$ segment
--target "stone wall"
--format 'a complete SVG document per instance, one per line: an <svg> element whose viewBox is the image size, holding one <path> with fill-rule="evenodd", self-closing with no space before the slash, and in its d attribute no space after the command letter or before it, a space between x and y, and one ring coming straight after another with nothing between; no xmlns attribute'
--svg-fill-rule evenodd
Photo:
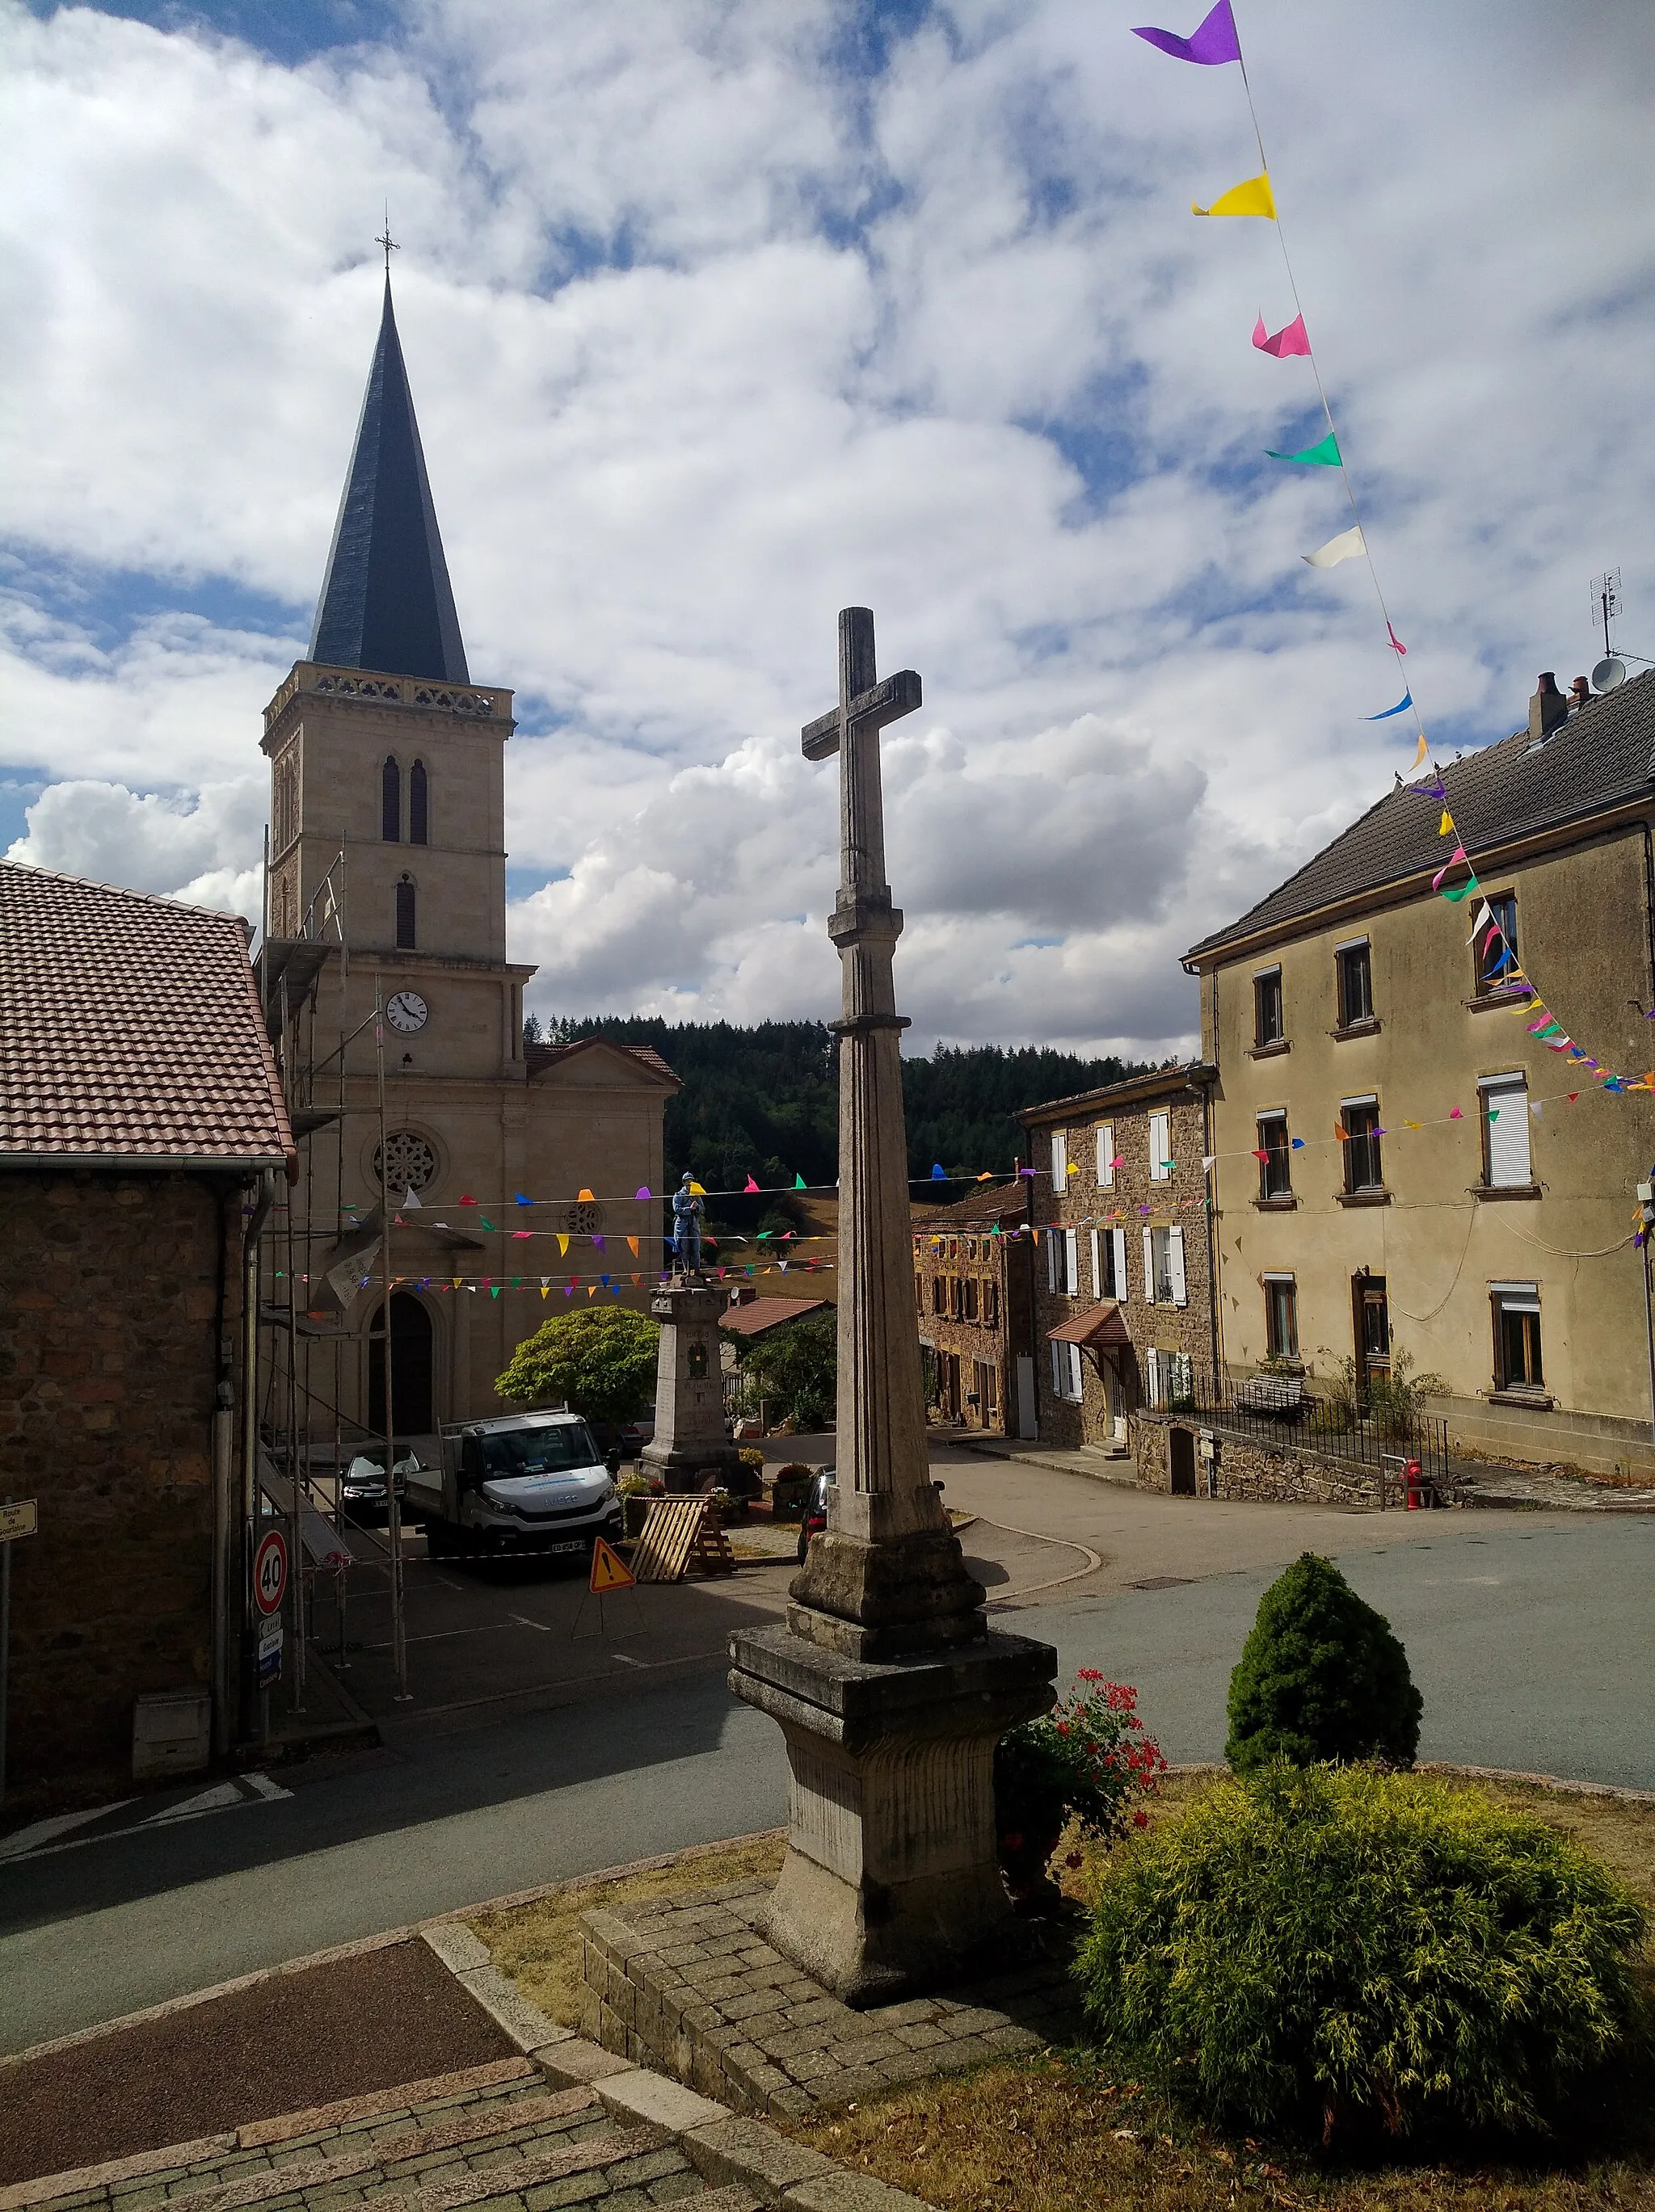
<svg viewBox="0 0 1655 2212"><path fill-rule="evenodd" d="M1378 1480L1372 1471L1328 1455L1300 1450L1273 1449L1249 1439L1216 1431L1210 1492L1204 1485L1205 1463L1200 1456L1200 1422L1140 1412L1133 1415L1129 1424L1139 1486L1170 1492L1174 1431L1189 1436L1194 1450L1198 1494L1228 1500L1311 1503L1377 1508L1380 1503Z"/></svg>
<svg viewBox="0 0 1655 2212"><path fill-rule="evenodd" d="M40 1533L13 1546L9 1768L14 1784L69 1776L114 1778L130 1775L133 1700L140 1692L207 1684L211 1678L211 1424L217 1374L215 1320L222 1202L214 1182L177 1174L5 1173L0 1181L0 1495L38 1499ZM225 1285L230 1327L235 1326L237 1271L232 1261Z"/></svg>

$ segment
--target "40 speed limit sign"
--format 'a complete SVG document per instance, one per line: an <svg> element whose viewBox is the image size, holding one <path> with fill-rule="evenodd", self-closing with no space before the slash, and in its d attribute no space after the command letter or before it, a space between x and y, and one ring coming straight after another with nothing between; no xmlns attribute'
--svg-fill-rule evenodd
<svg viewBox="0 0 1655 2212"><path fill-rule="evenodd" d="M260 1614L268 1617L279 1613L287 1585L289 1565L286 1540L279 1530L271 1529L261 1537L254 1556L253 1582L254 1602Z"/></svg>

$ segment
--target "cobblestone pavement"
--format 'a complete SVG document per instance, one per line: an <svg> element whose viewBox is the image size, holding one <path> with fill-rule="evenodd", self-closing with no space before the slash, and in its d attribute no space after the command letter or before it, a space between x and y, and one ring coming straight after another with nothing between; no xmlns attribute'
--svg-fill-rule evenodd
<svg viewBox="0 0 1655 2212"><path fill-rule="evenodd" d="M585 1916L582 2031L590 2039L624 2057L675 2074L697 2091L748 2112L798 2116L819 2104L841 2105L900 2083L961 2069L1072 2036L1078 2026L1067 1972L1060 1961L1044 1960L975 1983L968 1992L856 2012L834 1997L764 1942L757 1925L773 1885L756 1880L642 1901Z"/></svg>
<svg viewBox="0 0 1655 2212"><path fill-rule="evenodd" d="M588 2085L548 2091L545 2075L528 2058L518 2058L242 2127L225 2134L0 2191L0 2212L140 2212L173 2203L191 2212L279 2212L371 2205L376 2212L444 2212L465 2205L522 2212L602 2205L605 2212L647 2212L647 2208L695 2198L698 2212L752 2212L761 2201L743 2186L711 2189L666 2127L616 2125Z"/></svg>

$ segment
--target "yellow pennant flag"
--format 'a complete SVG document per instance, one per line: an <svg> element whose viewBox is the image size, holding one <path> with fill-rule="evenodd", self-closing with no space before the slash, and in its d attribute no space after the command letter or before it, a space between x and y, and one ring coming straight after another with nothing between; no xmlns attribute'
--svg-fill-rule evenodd
<svg viewBox="0 0 1655 2212"><path fill-rule="evenodd" d="M691 1194L695 1195L704 1196L706 1194L703 1186L697 1182L692 1179L690 1186Z"/></svg>
<svg viewBox="0 0 1655 2212"><path fill-rule="evenodd" d="M1410 1130L1416 1131L1421 1130L1423 1125L1419 1122L1404 1117L1403 1126Z"/></svg>
<svg viewBox="0 0 1655 2212"><path fill-rule="evenodd" d="M1207 209L1192 203L1192 212L1198 216L1258 216L1275 220L1276 213L1268 173L1264 173L1224 192Z"/></svg>
<svg viewBox="0 0 1655 2212"><path fill-rule="evenodd" d="M1416 755L1413 768L1416 770L1426 760L1428 749L1425 735L1422 731L1419 736Z"/></svg>
<svg viewBox="0 0 1655 2212"><path fill-rule="evenodd" d="M452 1282L453 1288L457 1291L462 1286L461 1278L453 1278Z"/></svg>
<svg viewBox="0 0 1655 2212"><path fill-rule="evenodd" d="M1451 816L1445 808L1442 811L1439 835L1453 834L1454 825Z"/></svg>
<svg viewBox="0 0 1655 2212"><path fill-rule="evenodd" d="M632 1255L638 1256L640 1249L640 1238L636 1236L629 1236L626 1240Z"/></svg>
<svg viewBox="0 0 1655 2212"><path fill-rule="evenodd" d="M589 1299L595 1296L597 1285L593 1284L588 1285L587 1293Z"/></svg>
<svg viewBox="0 0 1655 2212"><path fill-rule="evenodd" d="M569 1235L559 1232L557 1237L561 1256L567 1254L570 1241Z"/></svg>
<svg viewBox="0 0 1655 2212"><path fill-rule="evenodd" d="M543 1285L540 1289L540 1292L543 1301L549 1297L549 1286Z"/></svg>

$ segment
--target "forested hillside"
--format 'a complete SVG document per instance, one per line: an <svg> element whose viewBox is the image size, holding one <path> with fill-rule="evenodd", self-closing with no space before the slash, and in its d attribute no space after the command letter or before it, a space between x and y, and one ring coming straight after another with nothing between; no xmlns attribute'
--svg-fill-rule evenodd
<svg viewBox="0 0 1655 2212"><path fill-rule="evenodd" d="M749 1172L764 1186L789 1185L797 1173L811 1186L831 1184L837 1176L837 1041L824 1024L772 1022L744 1030L727 1024L671 1025L655 1018L606 1016L557 1022L549 1032L551 1042L600 1032L625 1042L651 1045L684 1081L685 1088L666 1108L666 1157L673 1178L688 1164L709 1190L739 1190ZM970 1176L987 1168L1007 1174L1024 1147L1024 1134L1013 1116L1018 1108L1113 1082L1139 1071L1140 1065L1110 1057L1091 1060L1050 1049L940 1047L930 1059L904 1059L904 1075L910 1175L923 1178L940 1162L952 1176Z"/></svg>

